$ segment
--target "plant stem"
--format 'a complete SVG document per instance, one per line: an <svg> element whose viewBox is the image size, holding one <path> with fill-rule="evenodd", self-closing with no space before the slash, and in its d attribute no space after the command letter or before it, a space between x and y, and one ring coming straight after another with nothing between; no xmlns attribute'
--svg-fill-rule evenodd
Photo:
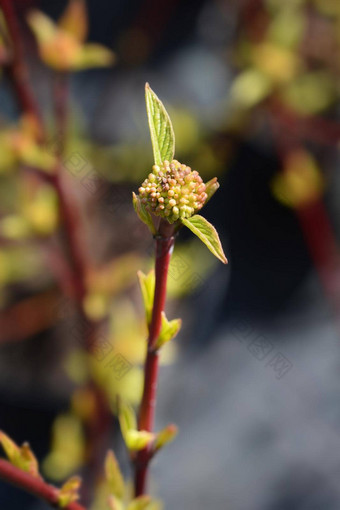
<svg viewBox="0 0 340 510"><path fill-rule="evenodd" d="M55 175L53 177L53 184L59 197L60 212L66 240L65 247L68 249L69 261L72 267L73 279L76 300L81 306L86 293L85 283L87 267L86 252L83 241L81 237L82 231L82 223L78 207L74 204L74 200L64 182L62 159L64 155L65 151L67 133L68 113L69 81L69 76L65 73L56 73L54 84L54 106L56 133L57 139L55 156L58 162Z"/></svg>
<svg viewBox="0 0 340 510"><path fill-rule="evenodd" d="M64 155L65 149L65 144L67 135L68 119L69 84L69 74L65 72L56 72L54 78L53 96L54 98L54 110L56 127L57 141L57 147L56 156L60 159Z"/></svg>
<svg viewBox="0 0 340 510"><path fill-rule="evenodd" d="M161 234L156 239L155 281L155 290L151 322L149 329L148 347L144 370L144 389L140 408L138 424L139 430L144 430L150 432L153 430L156 400L158 379L158 370L159 356L154 347L161 330L162 320L162 313L165 307L168 270L175 239L173 235L166 237ZM139 496L145 493L146 487L146 482L151 455L150 449L147 447L137 453L135 461L135 495Z"/></svg>
<svg viewBox="0 0 340 510"><path fill-rule="evenodd" d="M56 73L53 94L57 141L55 155L57 161L55 171L49 180L58 195L61 221L64 236L63 243L66 254L67 269L62 276L58 278L61 289L65 288L63 279L71 280L73 296L77 304L79 319L84 332L84 346L90 353L93 348L96 338L96 331L95 324L88 319L83 310L83 301L86 294L86 280L88 264L88 258L86 254L86 248L82 234L83 230L82 218L78 207L70 191L65 178L62 161L65 151L67 132L69 86L67 73ZM4 14L11 39L13 55L8 69L17 99L18 104L24 114L28 114L33 117L38 128L38 142L42 144L47 140L47 131L34 98L28 78L28 71L23 50L24 46L16 13L14 9L12 0L0 0L0 5ZM110 424L111 417L102 392L92 381L91 386L95 394L97 407L94 422L88 426L88 434L90 446L89 463L91 472L97 471L101 462L102 451L97 452L97 448L102 447ZM32 481L36 482L35 477L29 477L21 486L34 493L30 488ZM84 508L74 503L66 508L74 510ZM90 484L85 483L83 487L89 494ZM96 477L91 475L91 482ZM9 475L4 479L11 480Z"/></svg>
<svg viewBox="0 0 340 510"><path fill-rule="evenodd" d="M42 478L35 477L24 471L14 466L6 460L0 459L0 478L5 481L36 496L45 501L54 507L58 507L58 501L59 489L46 483ZM63 508L66 510L87 510L83 506L76 502L71 502Z"/></svg>
<svg viewBox="0 0 340 510"><path fill-rule="evenodd" d="M83 301L86 295L86 281L88 265L88 260L86 248L83 237L83 225L79 208L75 206L74 199L69 190L66 173L62 161L65 154L68 122L69 78L68 73L56 73L54 87L54 109L56 126L57 144L56 157L58 161L58 167L54 179L54 185L59 197L60 210L65 237L65 246L68 250L68 256L72 271L74 288L80 322L83 330L84 346L88 353L92 353L97 341L97 325L88 318L83 309ZM91 380L89 387L94 393L96 407L92 422L85 425L88 444L88 458L87 469L83 491L83 498L85 502L90 502L92 489L97 477L98 472L101 468L102 457L105 443L111 422L111 417L103 391Z"/></svg>
<svg viewBox="0 0 340 510"><path fill-rule="evenodd" d="M40 113L30 85L28 69L27 69L23 47L24 47L16 14L14 10L14 2L11 0L0 0L0 6L5 18L12 45L12 53L8 69L9 75L14 87L19 105L23 112L30 115L35 119L39 133L39 137L42 142L44 136L44 129Z"/></svg>

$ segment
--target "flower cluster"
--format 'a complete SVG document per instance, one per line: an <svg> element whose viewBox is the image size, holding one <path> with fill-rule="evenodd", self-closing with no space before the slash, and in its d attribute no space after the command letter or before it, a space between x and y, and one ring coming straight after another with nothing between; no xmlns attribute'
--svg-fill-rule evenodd
<svg viewBox="0 0 340 510"><path fill-rule="evenodd" d="M185 165L176 160L170 161L164 161L161 166L154 165L152 171L139 189L139 195L143 204L147 206L156 215L165 217L171 224L181 218L189 218L202 208L208 197L206 191L206 187L198 172Z"/></svg>

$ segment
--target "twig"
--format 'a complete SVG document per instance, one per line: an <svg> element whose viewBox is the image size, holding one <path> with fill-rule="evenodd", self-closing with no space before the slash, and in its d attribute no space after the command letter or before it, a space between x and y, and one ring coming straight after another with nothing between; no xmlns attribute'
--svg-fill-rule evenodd
<svg viewBox="0 0 340 510"><path fill-rule="evenodd" d="M35 477L24 471L14 466L6 460L0 459L0 478L13 485L43 500L48 503L53 507L59 508L58 499L60 489L48 484L41 478ZM72 502L62 508L65 510L87 510L82 505L76 502Z"/></svg>
<svg viewBox="0 0 340 510"><path fill-rule="evenodd" d="M66 270L59 264L59 270L63 269L65 274L57 273L59 285L63 291L65 287L65 278L72 278L73 296L77 304L80 322L84 332L84 343L86 348L90 353L94 346L95 326L86 316L83 309L83 301L86 294L86 281L88 264L85 246L81 237L82 229L82 223L79 210L68 190L63 179L63 170L62 159L64 154L67 131L68 85L68 75L61 73L56 75L54 91L54 99L56 130L58 138L57 149L55 154L57 161L55 172L49 179L50 184L54 187L58 196L61 221L64 232L64 244L67 254L67 261L71 271ZM13 60L9 68L10 74L19 104L23 112L33 116L40 131L39 142L44 143L47 138L47 132L34 98L28 79L28 72L24 56L21 34L13 4L10 0L0 0L0 2L12 41L13 51ZM91 386L96 396L97 408L95 415L97 424L89 426L90 449L90 469L92 473L97 467L99 459L94 450L99 442L103 440L108 424L109 413L101 391L92 382ZM89 489L89 483L85 483L85 489ZM70 506L69 508L75 509L82 507Z"/></svg>
<svg viewBox="0 0 340 510"><path fill-rule="evenodd" d="M162 313L165 307L168 270L175 239L172 231L168 236L169 232L163 231L173 227L163 220L160 229L160 234L156 239L155 282L155 290L151 322L149 330L148 347L144 371L144 387L142 400L139 415L139 430L144 430L150 432L153 430L156 401L158 378L158 366L159 358L158 353L154 348L156 342L161 330L162 320ZM137 453L135 461L135 496L139 496L145 493L148 469L152 454L148 447Z"/></svg>
<svg viewBox="0 0 340 510"><path fill-rule="evenodd" d="M75 295L80 323L83 331L84 347L89 353L93 352L96 342L97 325L86 316L83 307L83 302L87 292L86 283L88 267L87 252L82 238L83 228L79 210L75 205L73 198L65 185L64 167L62 161L65 150L67 134L69 83L69 76L65 73L57 73L55 77L54 90L54 108L56 125L57 145L56 157L58 161L58 167L54 177L54 185L59 197L60 208L66 241L66 245L72 270ZM101 468L102 454L102 446L105 440L110 423L110 414L102 390L91 380L89 387L95 396L96 408L91 423L87 423L86 430L88 442L88 471L83 496L86 502L91 500L91 488L97 476L97 471Z"/></svg>
<svg viewBox="0 0 340 510"><path fill-rule="evenodd" d="M10 37L12 46L12 57L7 68L16 93L19 105L24 112L29 114L36 119L36 126L39 132L39 137L41 141L44 139L44 129L41 117L29 80L29 75L25 60L23 48L23 42L21 37L19 24L14 9L14 2L10 0L0 0L0 6L3 12Z"/></svg>

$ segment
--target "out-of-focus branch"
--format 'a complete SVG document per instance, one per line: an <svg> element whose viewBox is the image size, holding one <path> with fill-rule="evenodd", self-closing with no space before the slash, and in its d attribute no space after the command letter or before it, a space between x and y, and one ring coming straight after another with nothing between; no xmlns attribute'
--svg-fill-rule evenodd
<svg viewBox="0 0 340 510"><path fill-rule="evenodd" d="M45 501L53 507L58 508L59 506L58 501L59 489L46 483L42 478L35 477L24 471L14 466L6 460L0 459L0 478L5 481ZM87 510L82 505L76 502L72 502L63 507L66 510Z"/></svg>
<svg viewBox="0 0 340 510"><path fill-rule="evenodd" d="M293 138L293 137L299 140L304 140L333 147L339 143L340 135L340 124L331 120L320 117L303 117L298 115L293 111L283 106L280 102L272 100L270 103L269 107L273 122L274 122Z"/></svg>
<svg viewBox="0 0 340 510"><path fill-rule="evenodd" d="M44 129L40 113L30 83L28 70L25 61L23 46L23 42L21 37L19 23L14 8L14 2L10 0L0 0L0 6L3 12L7 27L11 40L11 58L8 64L7 69L15 90L18 102L21 109L35 118L37 128L39 132L40 139L44 140Z"/></svg>
<svg viewBox="0 0 340 510"><path fill-rule="evenodd" d="M87 318L83 309L83 301L86 294L86 283L88 267L87 252L83 236L83 224L80 210L67 184L67 176L64 171L63 160L67 136L68 106L68 96L69 90L68 75L64 73L57 73L53 92L56 134L57 139L56 162L54 172L49 179L50 184L55 188L59 201L59 208L63 238L64 258L67 263L67 267L59 260L59 252L57 259L51 253L50 260L62 291L69 290L66 280L71 280L72 294L76 303L84 338L84 346L90 353L95 344L96 334L96 325ZM28 82L28 71L25 63L20 29L11 0L0 0L0 2L12 41L14 54L11 71L18 102L23 112L32 115L41 131L41 135L38 141L42 143L47 140L47 131L41 118ZM90 476L84 486L85 491L89 492L84 499L90 499L91 485L98 471L100 449L105 439L110 422L110 413L101 391L91 382L91 386L96 398L95 423L91 424L88 431L89 451L88 455ZM55 248L51 242L50 251L54 252ZM71 510L81 507L69 506Z"/></svg>

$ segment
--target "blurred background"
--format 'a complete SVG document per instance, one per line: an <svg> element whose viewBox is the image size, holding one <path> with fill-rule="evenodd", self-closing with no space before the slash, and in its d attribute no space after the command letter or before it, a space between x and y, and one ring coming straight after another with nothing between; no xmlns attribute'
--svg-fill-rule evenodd
<svg viewBox="0 0 340 510"><path fill-rule="evenodd" d="M137 405L141 396L146 332L136 272L152 268L153 241L132 210L131 191L137 191L153 163L144 99L144 85L147 80L170 112L176 136L176 158L199 171L205 181L217 175L221 187L203 213L217 228L230 264L223 267L189 231L180 233L170 268L168 317L183 317L183 330L164 352L159 389L157 429L175 421L180 431L176 440L157 457L152 467L151 492L163 501L166 509L287 510L334 510L340 507L340 361L339 342L340 320L339 193L340 3L336 0L162 0L88 0L88 41L101 44L114 52L113 64L98 68L57 70L53 58L43 52L27 21L32 8L41 10L56 23L65 11L66 1L12 0L22 44L17 49L1 21L0 146L0 428L18 442L29 441L46 478L57 484L76 472L86 481L83 497L96 510L103 508L97 501L97 483L106 450L113 446L128 478L131 474L115 415L117 394ZM32 110L15 86L15 72L5 53L8 49L14 60L24 62L34 99L44 124L43 137L31 118ZM2 510L44 510L46 505L0 482L0 506ZM62 164L62 195L51 175L54 157ZM57 55L68 55L61 44Z"/></svg>

